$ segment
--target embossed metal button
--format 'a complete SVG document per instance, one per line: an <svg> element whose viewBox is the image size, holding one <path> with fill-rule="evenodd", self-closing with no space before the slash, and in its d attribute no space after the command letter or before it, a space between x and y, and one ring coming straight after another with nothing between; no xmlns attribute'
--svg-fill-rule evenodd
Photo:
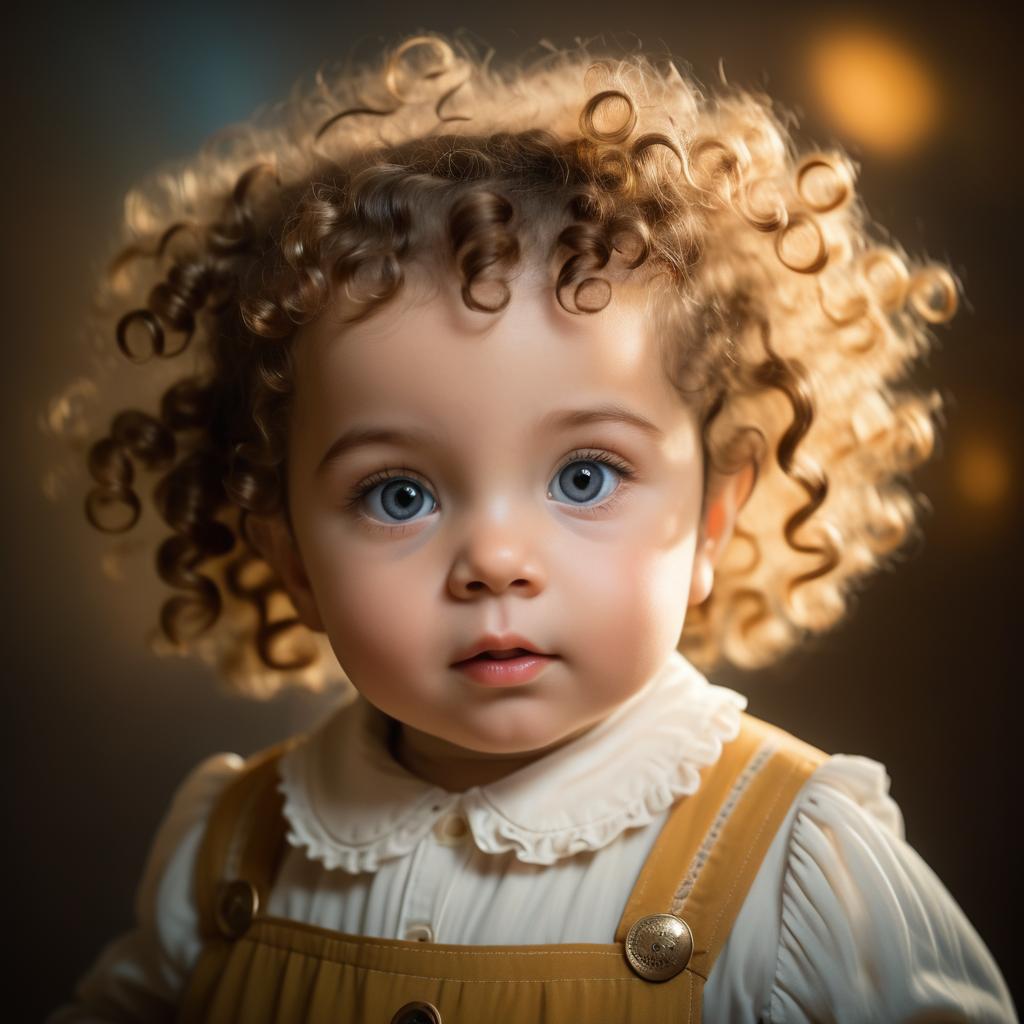
<svg viewBox="0 0 1024 1024"><path fill-rule="evenodd" d="M252 884L244 880L235 880L220 883L216 912L216 922L218 927L225 936L232 939L240 937L248 928L259 907L259 899L257 891Z"/></svg>
<svg viewBox="0 0 1024 1024"><path fill-rule="evenodd" d="M632 925L626 937L625 950L629 964L640 977L652 981L665 981L679 974L689 962L693 949L693 938L689 927L683 920L670 914L656 914L641 918Z"/></svg>
<svg viewBox="0 0 1024 1024"><path fill-rule="evenodd" d="M440 1012L431 1004L424 1002L411 1002L400 1008L392 1018L391 1024L443 1024Z"/></svg>

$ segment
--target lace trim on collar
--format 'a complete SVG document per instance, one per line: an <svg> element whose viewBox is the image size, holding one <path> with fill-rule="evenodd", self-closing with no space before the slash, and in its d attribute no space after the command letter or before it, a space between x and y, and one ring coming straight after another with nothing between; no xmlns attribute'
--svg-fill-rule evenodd
<svg viewBox="0 0 1024 1024"><path fill-rule="evenodd" d="M408 773L388 752L386 719L361 698L337 712L281 758L279 771L289 842L329 868L354 873L377 870L381 862L409 854L444 814L463 812L477 847L486 853L512 853L522 862L545 865L611 844L623 831L648 825L678 799L698 790L702 768L718 760L723 745L737 736L746 698L730 689L710 684L682 655L675 653L644 689L588 733L496 783L453 794Z"/></svg>

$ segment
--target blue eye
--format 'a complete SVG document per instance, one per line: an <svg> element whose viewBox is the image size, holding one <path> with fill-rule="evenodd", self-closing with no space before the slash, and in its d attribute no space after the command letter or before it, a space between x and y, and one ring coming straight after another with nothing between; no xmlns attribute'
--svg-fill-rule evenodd
<svg viewBox="0 0 1024 1024"><path fill-rule="evenodd" d="M374 518L400 523L413 521L424 508L428 514L436 508L437 502L428 490L416 480L406 477L390 477L380 483L369 486L361 492L360 497L365 499L368 508Z"/></svg>
<svg viewBox="0 0 1024 1024"><path fill-rule="evenodd" d="M429 489L407 470L392 470L380 471L356 487L345 504L353 513L358 507L366 518L386 527L415 522L433 513L439 504ZM598 451L575 451L557 472L546 496L582 509L590 509L605 505L611 495L619 490L622 482L635 474L629 466L609 453Z"/></svg>
<svg viewBox="0 0 1024 1024"><path fill-rule="evenodd" d="M556 474L549 496L559 497L563 496L572 504L588 506L601 503L617 489L621 477L628 475L628 471L604 459L591 457L584 459L576 459L566 465Z"/></svg>

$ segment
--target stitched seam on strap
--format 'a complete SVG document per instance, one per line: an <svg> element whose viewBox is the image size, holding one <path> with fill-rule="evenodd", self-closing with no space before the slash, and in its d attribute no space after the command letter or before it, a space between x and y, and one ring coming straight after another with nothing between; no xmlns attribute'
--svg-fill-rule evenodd
<svg viewBox="0 0 1024 1024"><path fill-rule="evenodd" d="M684 877L674 895L669 913L679 915L699 876L726 822L731 815L739 799L769 758L777 749L777 744L768 739L760 748L735 781L692 860Z"/></svg>
<svg viewBox="0 0 1024 1024"><path fill-rule="evenodd" d="M668 845L656 842L653 852L642 870L638 886L627 902L626 913L632 908L643 908L645 896L649 881L653 877L660 874L660 867L662 862L669 853ZM688 799L692 799L696 794L692 794ZM666 824L671 824L671 816ZM700 794L701 786L696 792Z"/></svg>
<svg viewBox="0 0 1024 1024"><path fill-rule="evenodd" d="M610 957L621 959L623 955L620 951L587 950L562 950L558 944L553 944L551 949L517 951L514 947L504 947L499 950L484 951L460 950L443 950L420 944L404 946L398 946L379 943L357 942L358 949L373 949L393 952L400 951L404 954L453 956L464 957L498 957L505 958L509 956L521 957L550 956L554 953L560 956L571 956ZM247 941L269 945L275 948L298 952L293 946L272 935L249 936ZM262 925L287 926L294 923L285 919L276 919L265 917L258 919ZM314 932L313 935L322 937L326 941L346 943L346 939L336 939L331 936Z"/></svg>
<svg viewBox="0 0 1024 1024"><path fill-rule="evenodd" d="M575 981L621 983L634 984L647 986L651 983L632 974L618 978L595 977L578 977L527 979L513 977L507 978L468 979L447 976L420 975L411 972L391 971L354 964L346 960L334 960L333 962L352 967L356 971L399 977L412 977L435 981L454 982L465 984L490 984L496 982L527 984L545 984L555 982L571 982ZM287 946L280 946L262 939L257 940L247 936L239 940L237 945L259 945L264 944L283 949L287 952L297 952ZM431 953L458 956L475 955L454 951L409 950L416 952ZM574 951L570 953L558 953L558 955L573 955L606 956L615 954L592 953L581 951ZM690 974L689 982L692 992L694 970L687 966L685 973ZM512 954L515 955L551 955L546 953L537 952L528 954ZM377 947L376 948L393 949L393 947ZM476 954L480 955L500 955L498 954Z"/></svg>
<svg viewBox="0 0 1024 1024"><path fill-rule="evenodd" d="M733 882L725 898L722 902L708 941L708 947L712 948L724 915L730 907L739 879L743 874L754 850L768 822L773 816L775 809L786 790L789 780L801 770L802 764L791 765L788 773L778 788L775 798L763 818L759 828L748 848L740 869L734 877Z"/></svg>
<svg viewBox="0 0 1024 1024"><path fill-rule="evenodd" d="M648 985L650 984L637 976L626 976L618 978L592 977L567 977L532 979L524 979L515 977L474 979L445 976L435 976L395 970L386 970L354 964L346 960L334 960L333 962L351 967L356 971L396 977L410 977L433 981L454 982L462 984L491 984L496 983L541 984L568 982L604 982ZM244 937L237 944L258 945L263 944L272 945ZM284 949L289 952L295 952L288 947L274 947ZM452 953L446 955L465 955Z"/></svg>
<svg viewBox="0 0 1024 1024"><path fill-rule="evenodd" d="M635 918L645 905L645 897L650 879L661 875L661 864L670 853L669 844L662 843L660 836L640 873L640 877L624 908L622 916L616 930L617 941L623 941L629 924L627 919L631 916ZM706 790L706 780L704 780L696 792L686 799L690 799ZM712 770L719 768L723 762L721 758L711 766ZM672 817L671 812L665 827L672 827ZM742 728L737 739L742 739L744 732ZM724 746L722 756L725 756ZM619 940L620 931L622 936Z"/></svg>

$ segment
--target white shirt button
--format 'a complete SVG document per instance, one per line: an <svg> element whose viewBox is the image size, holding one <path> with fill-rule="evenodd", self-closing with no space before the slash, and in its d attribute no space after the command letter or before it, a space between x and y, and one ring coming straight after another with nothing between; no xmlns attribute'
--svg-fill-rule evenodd
<svg viewBox="0 0 1024 1024"><path fill-rule="evenodd" d="M458 845L465 839L469 832L468 824L463 816L457 813L450 813L440 818L435 824L433 830L435 837L440 844L452 846Z"/></svg>
<svg viewBox="0 0 1024 1024"><path fill-rule="evenodd" d="M406 931L403 937L405 940L412 941L429 942L433 941L433 931L430 925L425 923L418 923L409 926Z"/></svg>

